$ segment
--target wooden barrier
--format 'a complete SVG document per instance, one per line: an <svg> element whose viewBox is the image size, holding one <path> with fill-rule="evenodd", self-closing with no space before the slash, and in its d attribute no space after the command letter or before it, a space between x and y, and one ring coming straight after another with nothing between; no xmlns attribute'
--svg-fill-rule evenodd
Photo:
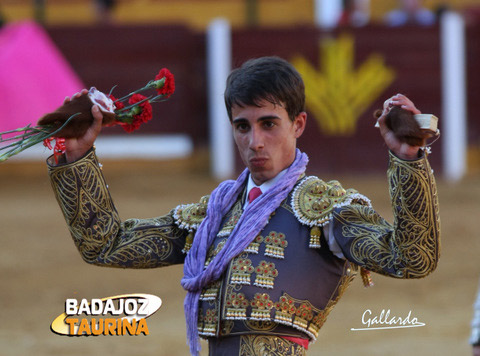
<svg viewBox="0 0 480 356"><path fill-rule="evenodd" d="M319 78L328 78L325 86L307 91L307 95L324 90L331 92L338 87L336 94L326 101L325 94L320 94L318 101L330 103L330 114L322 114L320 109L312 110L312 103L306 105L309 118L307 130L298 145L310 155L311 169L332 173L381 171L385 169L387 160L386 149L378 132L373 126L372 111L382 106L383 100L398 92L409 95L423 112L429 112L441 116L440 62L439 31L437 27L427 28L410 27L390 28L379 26L368 26L363 28L337 30L327 33L313 27L240 29L234 30L232 35L233 69L249 58L267 55L277 55L295 63L301 63ZM140 26L130 27L101 26L97 27L66 27L48 28L49 33L87 86L94 85L105 92L117 83L115 94L122 95L146 82L163 66L170 68L176 77L177 91L171 100L156 107L154 120L141 129L141 133L185 133L191 136L197 145L207 143L207 128L205 44L204 34L178 26ZM480 126L476 118L480 110L477 99L480 88L480 71L477 64L480 58L480 48L475 40L480 33L480 26L467 28L469 143L478 145ZM356 87L357 93L342 105L342 94L347 95L343 81L359 77L366 83ZM333 122L340 121L340 126L350 125L350 130L325 131L322 121L328 116ZM432 165L436 170L441 167L441 139L433 146ZM365 96L364 105L354 104L358 94ZM343 117L354 115L356 120L353 124ZM383 78L383 84L372 87L379 78ZM345 78L329 78L342 73ZM105 133L120 133L116 128Z"/></svg>

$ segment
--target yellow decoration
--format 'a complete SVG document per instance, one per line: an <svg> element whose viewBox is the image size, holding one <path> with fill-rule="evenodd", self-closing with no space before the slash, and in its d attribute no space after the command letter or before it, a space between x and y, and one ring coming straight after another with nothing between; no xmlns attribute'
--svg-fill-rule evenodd
<svg viewBox="0 0 480 356"><path fill-rule="evenodd" d="M311 229L309 247L314 248L320 248L321 246L320 237L321 239L321 231L319 227L317 226L313 226Z"/></svg>
<svg viewBox="0 0 480 356"><path fill-rule="evenodd" d="M370 287L374 285L373 281L371 277L370 271L367 270L362 267L360 270L360 272L364 286L366 287Z"/></svg>
<svg viewBox="0 0 480 356"><path fill-rule="evenodd" d="M292 209L297 219L304 224L312 227L325 225L331 219L334 208L341 206L348 205L352 203L371 206L369 199L362 195L353 189L344 189L339 182L334 180L326 182L315 176L310 176L305 178L298 184L293 193L292 200ZM320 240L320 231L313 229L311 231L311 239L317 236Z"/></svg>
<svg viewBox="0 0 480 356"><path fill-rule="evenodd" d="M192 231L190 232L189 232L186 238L186 242L183 250L182 251L182 252L187 253L190 249L193 243L194 236L194 232Z"/></svg>
<svg viewBox="0 0 480 356"><path fill-rule="evenodd" d="M385 66L383 57L377 54L373 54L355 70L354 65L354 40L352 36L344 34L337 39L325 39L320 44L320 70L316 70L304 57L293 58L292 63L303 77L305 83L306 97L306 106L314 115L323 133L330 136L346 136L351 135L355 132L358 119L392 82L395 78L394 70Z"/></svg>

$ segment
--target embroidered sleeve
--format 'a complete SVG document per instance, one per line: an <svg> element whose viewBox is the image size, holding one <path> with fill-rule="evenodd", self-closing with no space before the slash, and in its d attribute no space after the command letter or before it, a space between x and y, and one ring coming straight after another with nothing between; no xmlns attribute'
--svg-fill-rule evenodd
<svg viewBox="0 0 480 356"><path fill-rule="evenodd" d="M404 161L390 153L390 160L388 172L390 192L394 215L394 221L392 225L379 216L371 207L366 206L352 205L336 208L333 213L334 234L347 259L371 271L399 278L421 278L432 272L436 267L440 251L440 223L436 187L432 171L425 156L415 161Z"/></svg>
<svg viewBox="0 0 480 356"><path fill-rule="evenodd" d="M122 223L117 212L110 195L94 151L92 149L86 156L75 162L61 166L49 166L49 173L53 189L75 244L84 260L89 263L104 266L138 268L150 268L174 264L183 263L184 255L181 251L184 246L187 232L179 228L174 222L173 211L164 216L150 219L129 219Z"/></svg>

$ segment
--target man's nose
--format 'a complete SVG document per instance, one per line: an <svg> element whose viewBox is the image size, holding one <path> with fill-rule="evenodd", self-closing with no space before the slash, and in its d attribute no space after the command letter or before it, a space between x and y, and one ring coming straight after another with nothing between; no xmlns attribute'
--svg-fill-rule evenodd
<svg viewBox="0 0 480 356"><path fill-rule="evenodd" d="M250 132L250 137L249 148L253 150L257 150L263 148L264 146L264 138L262 133L259 129L253 128Z"/></svg>

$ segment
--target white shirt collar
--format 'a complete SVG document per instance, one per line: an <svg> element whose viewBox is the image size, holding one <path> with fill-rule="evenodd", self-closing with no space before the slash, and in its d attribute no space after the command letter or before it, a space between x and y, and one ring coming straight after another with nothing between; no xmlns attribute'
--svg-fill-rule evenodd
<svg viewBox="0 0 480 356"><path fill-rule="evenodd" d="M248 180L246 193L243 207L245 210L249 203L248 200L248 194L253 187L257 187L261 189L262 193L262 194L266 192L274 186L283 176L286 172L288 168L286 168L279 173L273 178L263 183L259 186L255 184L252 178L251 174L249 174L249 178Z"/></svg>

